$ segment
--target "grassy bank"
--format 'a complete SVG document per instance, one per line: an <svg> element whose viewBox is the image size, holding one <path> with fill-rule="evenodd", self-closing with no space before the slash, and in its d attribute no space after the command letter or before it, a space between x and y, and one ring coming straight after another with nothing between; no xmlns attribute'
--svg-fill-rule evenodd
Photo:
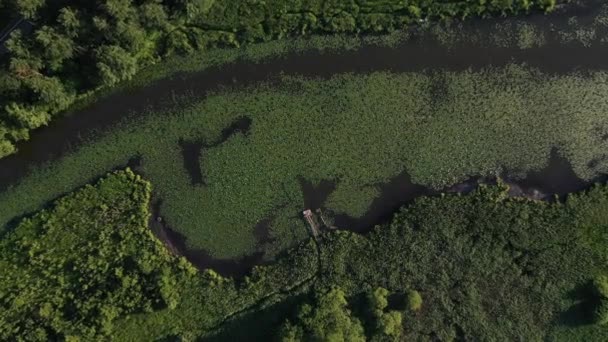
<svg viewBox="0 0 608 342"><path fill-rule="evenodd" d="M438 187L452 184L472 175L492 175L505 169L523 172L541 169L547 163L551 148L556 147L571 163L578 176L588 179L608 170L605 135L608 131L607 75L601 72L560 76L545 75L521 66L510 66L503 69L490 69L480 72L376 73L368 75L338 75L329 80L310 80L286 77L276 86L258 86L245 89L226 89L201 100L190 99L191 105L177 106L174 111L132 120L78 148L64 158L33 171L18 184L0 195L0 221L3 225L22 214L36 210L46 202L77 187L136 156L142 156L141 169L154 184L158 196L164 200L160 212L171 227L186 235L190 246L206 249L217 257L235 257L262 248L273 254L303 239L307 232L298 217L305 203L298 179L302 177L316 183L323 179L337 181L337 186L325 205L334 212L360 217L378 193L377 185L407 169L415 183ZM233 121L245 115L252 120L251 132L235 134L219 146L203 149L200 163L206 185L192 186L183 162L180 140L214 142ZM272 218L270 235L274 242L258 247L252 230L255 224L265 218Z"/></svg>

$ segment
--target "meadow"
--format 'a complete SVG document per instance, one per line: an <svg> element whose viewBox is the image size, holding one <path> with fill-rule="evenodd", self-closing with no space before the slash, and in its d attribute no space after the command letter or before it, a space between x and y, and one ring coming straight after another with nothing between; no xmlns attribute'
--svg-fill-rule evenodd
<svg viewBox="0 0 608 342"><path fill-rule="evenodd" d="M462 72L434 71L396 74L387 72L336 75L328 79L308 79L288 75L269 83L222 89L203 98L178 99L173 110L130 119L108 132L102 133L57 161L31 171L29 175L0 195L0 225L5 226L20 216L36 210L49 201L88 182L136 157L142 160L138 168L155 186L155 197L162 200L160 214L168 225L186 236L189 246L207 251L217 258L233 258L261 250L266 251L268 259L305 238L308 234L299 213L306 208L299 180L304 179L316 184L323 180L335 181L336 187L324 205L330 212L358 217L364 214L372 201L379 193L379 185L404 171L410 174L414 183L439 188L479 175L495 175L507 170L516 175L544 168L553 147L571 163L576 174L583 179L591 179L608 169L606 154L608 75L603 72L573 73L565 75L544 74L522 65L510 65L506 67ZM202 148L199 162L204 184L193 184L184 164L181 142L201 142L208 145L218 141L227 127L243 116L252 120L248 132L237 132L216 146ZM270 239L259 245L253 227L263 219L270 219Z"/></svg>

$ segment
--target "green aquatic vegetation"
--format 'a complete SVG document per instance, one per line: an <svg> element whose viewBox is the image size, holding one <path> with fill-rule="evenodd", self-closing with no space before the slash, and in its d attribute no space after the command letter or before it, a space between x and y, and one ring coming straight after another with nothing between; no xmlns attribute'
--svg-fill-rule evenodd
<svg viewBox="0 0 608 342"><path fill-rule="evenodd" d="M336 188L324 205L332 211L360 217L378 194L379 185L404 171L409 173L414 183L440 188L476 175L495 175L505 170L513 170L520 174L545 167L553 147L569 160L578 176L588 180L608 170L605 135L608 131L607 109L608 75L602 72L562 75L547 75L523 66L512 65L505 68L491 68L480 71L404 73L374 73L366 75L338 75L326 80L284 77L273 85L263 84L245 88L224 89L208 95L205 99L190 98L169 113L159 113L131 120L92 140L55 162L33 171L19 183L0 195L0 222L4 225L15 217L37 209L46 202L77 187L136 156L141 156L141 170L155 185L156 195L163 200L161 214L168 224L186 236L191 247L202 248L219 257L235 257L264 248L276 252L305 238L307 233L302 224L270 224L272 240L259 247L252 228L263 219L270 218L283 222L300 218L305 203L298 179L303 178L315 183L325 180L336 181ZM202 149L200 164L205 185L192 186L188 172L184 168L179 140L216 142L225 128L244 115L252 120L249 133L236 133L217 146Z"/></svg>
<svg viewBox="0 0 608 342"><path fill-rule="evenodd" d="M518 27L517 40L517 46L521 49L527 49L541 46L545 44L545 39L544 32L529 24L525 23L521 23Z"/></svg>

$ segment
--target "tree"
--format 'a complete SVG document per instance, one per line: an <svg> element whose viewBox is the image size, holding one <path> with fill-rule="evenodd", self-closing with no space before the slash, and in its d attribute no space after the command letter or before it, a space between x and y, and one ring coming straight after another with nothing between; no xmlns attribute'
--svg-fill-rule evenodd
<svg viewBox="0 0 608 342"><path fill-rule="evenodd" d="M402 324L403 318L402 313L395 311L384 312L388 305L388 297L389 291L381 287L379 287L373 291L367 294L367 297L371 319L373 320L374 330L371 335L373 340L382 341L398 341L402 334Z"/></svg>
<svg viewBox="0 0 608 342"><path fill-rule="evenodd" d="M599 306L598 304L594 313L594 320L596 324L600 325L604 325L608 324L608 299L600 299Z"/></svg>
<svg viewBox="0 0 608 342"><path fill-rule="evenodd" d="M593 281L593 285L594 291L598 297L605 299L608 299L608 276L604 275L601 275L596 277Z"/></svg>
<svg viewBox="0 0 608 342"><path fill-rule="evenodd" d="M384 310L388 305L388 298L387 300L388 290L381 287L379 287L373 291L367 294L368 304L369 302L369 308L373 316L379 317L383 314Z"/></svg>
<svg viewBox="0 0 608 342"><path fill-rule="evenodd" d="M594 314L594 323L601 325L608 324L608 276L604 275L599 275L594 279L592 284L596 298L596 308Z"/></svg>
<svg viewBox="0 0 608 342"><path fill-rule="evenodd" d="M164 6L160 3L156 2L145 3L141 8L141 20L143 25L148 28L162 28L168 25L168 16Z"/></svg>
<svg viewBox="0 0 608 342"><path fill-rule="evenodd" d="M34 106L29 106L23 105L13 102L4 107L7 113L9 118L21 126L29 129L33 129L41 126L47 123L49 119L48 112Z"/></svg>
<svg viewBox="0 0 608 342"><path fill-rule="evenodd" d="M103 85L110 86L124 80L130 79L134 75L137 70L137 59L118 45L108 45L100 47L97 51L97 61L96 65L98 69L98 75Z"/></svg>
<svg viewBox="0 0 608 342"><path fill-rule="evenodd" d="M8 129L0 123L0 158L6 156L15 152L15 148L13 144L6 137L7 132L8 134Z"/></svg>
<svg viewBox="0 0 608 342"><path fill-rule="evenodd" d="M45 0L15 0L16 7L20 14L29 19L36 17L37 11L45 5Z"/></svg>
<svg viewBox="0 0 608 342"><path fill-rule="evenodd" d="M421 296L419 292L414 290L410 290L407 294L407 305L409 310L413 311L417 311L421 309L423 302L422 296Z"/></svg>
<svg viewBox="0 0 608 342"><path fill-rule="evenodd" d="M48 26L44 26L35 32L35 40L40 46L40 50L45 61L45 64L50 70L55 71L59 70L62 66L64 60L72 58L74 50L74 43L68 36L58 33L55 29Z"/></svg>
<svg viewBox="0 0 608 342"><path fill-rule="evenodd" d="M79 29L81 25L79 18L79 12L76 10L69 7L60 9L57 20L60 25L64 31L69 37L74 38L78 36Z"/></svg>
<svg viewBox="0 0 608 342"><path fill-rule="evenodd" d="M377 326L378 328L378 333L382 336L390 337L396 340L401 336L402 332L402 325L403 317L401 312L391 311L384 314L378 318Z"/></svg>
<svg viewBox="0 0 608 342"><path fill-rule="evenodd" d="M316 297L314 305L306 304L300 308L296 325L286 322L280 333L280 339L283 341L343 341L348 342L365 341L365 336L362 324L358 319L352 316L350 311L347 307L347 301L344 292L338 288L334 288L325 294Z"/></svg>

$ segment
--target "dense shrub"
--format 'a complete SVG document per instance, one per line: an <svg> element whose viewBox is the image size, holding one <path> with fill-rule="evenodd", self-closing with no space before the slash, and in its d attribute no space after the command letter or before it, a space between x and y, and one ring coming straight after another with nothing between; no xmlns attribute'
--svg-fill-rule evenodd
<svg viewBox="0 0 608 342"><path fill-rule="evenodd" d="M273 265L254 269L249 276L237 281L220 276L211 270L199 272L184 259L172 256L147 227L151 185L128 170L110 174L93 186L88 186L58 200L49 208L21 221L18 227L0 240L0 340L38 341L79 339L85 341L111 338L116 335L118 340L151 340L175 330L182 335L197 335L214 328L229 316L256 305L266 298L282 299L283 293L292 294L291 289L306 285L313 277L317 266L313 244L304 244ZM125 324L134 324L135 328L122 329ZM123 321L124 317L134 314L133 318Z"/></svg>
<svg viewBox="0 0 608 342"><path fill-rule="evenodd" d="M52 207L26 219L0 243L0 306L0 332L2 339L45 340L78 337L84 340L103 337L118 340L149 341L170 336L185 338L210 337L227 327L241 329L240 323L246 319L258 330L268 333L279 331L282 322L261 320L264 311L281 318L291 317L280 332L286 340L338 337L354 340L417 340L432 336L447 340L458 337L467 340L559 340L566 332L587 340L607 340L604 325L587 326L583 335L575 323L557 318L579 303L570 293L584 286L594 275L603 274L607 255L604 244L595 244L608 226L608 186L597 187L585 194L571 195L565 204L506 198L504 187L486 187L466 196L452 195L421 199L398 213L390 224L379 227L367 237L340 231L324 234L317 249L312 240L281 257L272 265L256 267L248 277L238 280L223 277L210 270L198 272L182 259L170 256L146 228L149 185L130 172L113 173L93 187L89 186L57 201ZM416 312L389 311L388 293L415 288L425 288L424 306ZM605 322L606 300L596 310L597 323ZM603 293L604 278L598 277L597 293ZM420 300L410 291L406 305ZM303 295L312 291L314 300L310 302ZM301 307L294 316L289 316L292 308Z"/></svg>
<svg viewBox="0 0 608 342"><path fill-rule="evenodd" d="M566 204L550 204L533 201L506 198L503 187L487 187L465 196L452 195L436 198L423 198L396 214L391 223L379 228L365 239L349 233L337 233L326 237L327 244L323 249L324 276L316 285L340 286L348 296L360 293L362 286L380 286L395 292L405 288L425 288L424 306L417 312L407 311L403 316L405 339L417 340L422 336L436 336L444 341L458 337L464 340L542 340L553 334L553 328L561 333L577 327L575 316L562 316L579 303L573 295L571 300L563 300L578 288L584 288L590 278L602 271L607 254L605 246L589 247L589 238L595 234L604 234L608 217L603 209L608 205L608 190L605 186L594 189L587 194L570 197ZM602 340L607 332L597 329L586 338Z"/></svg>
<svg viewBox="0 0 608 342"><path fill-rule="evenodd" d="M55 203L53 207L22 221L18 227L0 242L0 295L1 299L0 322L0 340L28 340L68 339L75 336L86 339L110 333L115 318L137 312L148 312L165 307L175 307L174 303L180 300L175 278L181 271L176 260L153 238L147 227L148 214L147 205L150 194L150 185L128 170L111 175L94 186L89 186Z"/></svg>
<svg viewBox="0 0 608 342"><path fill-rule="evenodd" d="M305 304L300 308L298 313L297 324L293 325L288 322L284 325L280 333L282 341L365 341L365 337L363 327L359 319L352 316L351 312L347 307L348 303L342 290L335 288L324 294L319 294L316 299L314 305Z"/></svg>
<svg viewBox="0 0 608 342"><path fill-rule="evenodd" d="M422 296L419 292L414 290L411 290L407 292L407 306L410 311L417 311L421 309L423 302Z"/></svg>
<svg viewBox="0 0 608 342"><path fill-rule="evenodd" d="M593 286L596 294L599 298L603 298L608 299L608 276L604 275L599 275L601 276L596 277L593 282Z"/></svg>

